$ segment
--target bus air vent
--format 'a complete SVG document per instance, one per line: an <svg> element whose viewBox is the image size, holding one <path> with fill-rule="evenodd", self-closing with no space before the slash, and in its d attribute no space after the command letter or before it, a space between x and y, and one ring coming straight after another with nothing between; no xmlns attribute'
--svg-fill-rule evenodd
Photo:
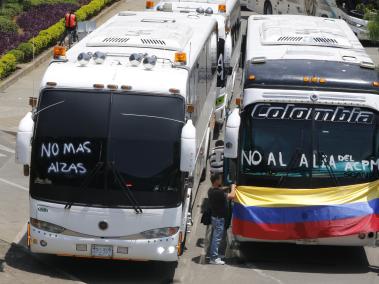
<svg viewBox="0 0 379 284"><path fill-rule="evenodd" d="M331 38L323 37L313 37L313 40L318 43L336 44L338 44L337 40Z"/></svg>
<svg viewBox="0 0 379 284"><path fill-rule="evenodd" d="M152 39L142 38L141 41L143 44L150 45L158 45L165 46L166 44L167 43L163 40L156 39Z"/></svg>
<svg viewBox="0 0 379 284"><path fill-rule="evenodd" d="M129 39L129 38L113 37L107 37L105 38L104 38L102 42L105 43L125 43L130 40Z"/></svg>
<svg viewBox="0 0 379 284"><path fill-rule="evenodd" d="M192 37L193 30L187 26L175 25L171 27L166 27L163 29L155 24L149 24L146 26L132 26L134 27L129 29L118 25L113 25L109 27L109 30L105 30L104 35L91 38L86 44L89 47L126 47L149 48L161 49L177 51L183 50Z"/></svg>
<svg viewBox="0 0 379 284"><path fill-rule="evenodd" d="M278 42L300 42L303 38L304 37L296 36L282 36L278 38Z"/></svg>

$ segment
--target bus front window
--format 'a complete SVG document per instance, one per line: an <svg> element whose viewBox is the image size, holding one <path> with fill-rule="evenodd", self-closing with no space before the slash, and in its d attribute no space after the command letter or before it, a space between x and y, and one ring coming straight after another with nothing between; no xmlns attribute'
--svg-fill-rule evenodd
<svg viewBox="0 0 379 284"><path fill-rule="evenodd" d="M180 136L184 118L184 103L181 97L160 95L73 91L65 90L47 90L41 96L39 106L35 116L36 126L32 149L30 191L32 198L54 202L105 207L133 207L135 203L125 196L124 190L129 190L140 207L176 207L181 201L181 175L179 171L180 157ZM120 175L125 183L120 186Z"/></svg>
<svg viewBox="0 0 379 284"><path fill-rule="evenodd" d="M377 114L369 110L360 108L315 105L273 104L259 104L245 108L242 116L242 128L239 179L240 184L275 187L308 188L330 187L368 182L378 178L378 145Z"/></svg>

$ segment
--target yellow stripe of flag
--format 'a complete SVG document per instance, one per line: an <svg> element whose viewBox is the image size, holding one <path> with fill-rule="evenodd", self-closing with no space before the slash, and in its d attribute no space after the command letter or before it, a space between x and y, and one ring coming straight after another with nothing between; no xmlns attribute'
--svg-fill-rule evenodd
<svg viewBox="0 0 379 284"><path fill-rule="evenodd" d="M374 199L379 198L379 180L373 182L346 186L330 187L326 188L306 189L278 188L263 187L243 186L238 186L235 201L245 206L276 207L294 207L320 205L336 205L361 202L366 202Z"/></svg>

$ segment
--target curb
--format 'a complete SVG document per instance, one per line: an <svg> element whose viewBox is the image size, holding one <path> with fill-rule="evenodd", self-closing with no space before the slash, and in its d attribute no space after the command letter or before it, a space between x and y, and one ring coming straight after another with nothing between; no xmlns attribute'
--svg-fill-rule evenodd
<svg viewBox="0 0 379 284"><path fill-rule="evenodd" d="M22 77L28 74L40 65L48 60L52 55L53 47L50 47L39 55L32 61L28 63L22 64L23 67L17 70L9 76L2 81L0 81L0 93L5 91L9 87L19 80ZM118 7L124 0L118 0L118 1L107 7L103 10L97 15L90 19L96 21L100 18L105 14Z"/></svg>

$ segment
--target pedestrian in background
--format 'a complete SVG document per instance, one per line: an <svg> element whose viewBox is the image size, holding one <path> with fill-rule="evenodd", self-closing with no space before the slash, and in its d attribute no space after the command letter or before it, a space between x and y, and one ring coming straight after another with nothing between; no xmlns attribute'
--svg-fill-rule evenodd
<svg viewBox="0 0 379 284"><path fill-rule="evenodd" d="M220 258L219 254L219 250L220 244L224 234L225 225L225 221L228 213L228 209L227 200L231 200L235 198L236 191L235 193L236 186L232 184L230 193L225 192L223 188L221 187L222 183L222 177L220 173L216 173L211 175L211 179L212 187L208 192L209 204L211 215L211 221L213 230L212 237L210 252L210 264L222 265L226 263Z"/></svg>
<svg viewBox="0 0 379 284"><path fill-rule="evenodd" d="M78 40L77 29L77 18L74 10L71 10L71 11L65 14L65 31L62 38L60 42L60 46L61 45L63 44L65 39L68 35L72 35L72 39L74 43L75 42Z"/></svg>

